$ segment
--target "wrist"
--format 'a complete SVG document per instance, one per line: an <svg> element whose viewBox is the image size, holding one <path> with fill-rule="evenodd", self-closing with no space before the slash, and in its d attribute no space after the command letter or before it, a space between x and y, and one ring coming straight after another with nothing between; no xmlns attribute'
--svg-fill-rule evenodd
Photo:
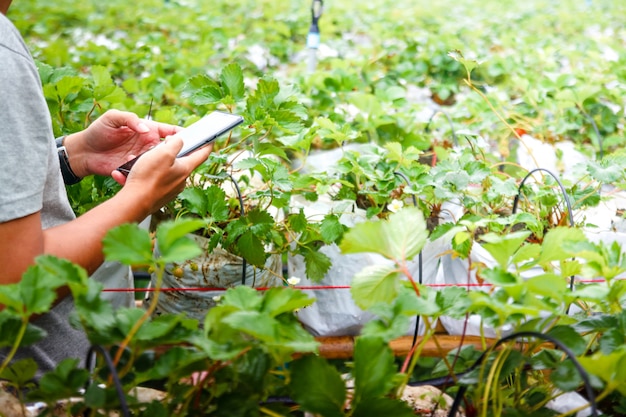
<svg viewBox="0 0 626 417"><path fill-rule="evenodd" d="M82 180L82 176L76 174L72 168L69 153L67 149L65 144L67 136L61 136L55 140L59 159L60 168L65 185L72 185L77 183Z"/></svg>
<svg viewBox="0 0 626 417"><path fill-rule="evenodd" d="M78 177L83 178L91 174L87 166L87 158L85 158L85 152L83 151L82 144L84 140L82 136L82 132L77 132L65 136L62 143L65 148L69 165L74 174ZM57 139L57 147L59 145Z"/></svg>

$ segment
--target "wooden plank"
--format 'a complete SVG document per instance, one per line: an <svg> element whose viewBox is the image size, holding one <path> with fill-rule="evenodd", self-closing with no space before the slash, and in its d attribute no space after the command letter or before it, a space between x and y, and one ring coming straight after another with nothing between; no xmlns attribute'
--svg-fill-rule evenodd
<svg viewBox="0 0 626 417"><path fill-rule="evenodd" d="M491 339L484 339L478 336L467 336L463 337L440 334L437 334L427 341L421 352L421 356L432 357L441 357L452 350L461 346L474 345L478 350L482 350L496 342ZM320 356L330 359L348 359L352 357L354 349L354 336L337 336L333 337L315 337L320 344L319 350ZM390 342L390 346L396 356L403 357L409 353L413 343L413 336L404 336ZM422 338L418 336L417 343L421 342ZM483 347L483 340L487 344Z"/></svg>

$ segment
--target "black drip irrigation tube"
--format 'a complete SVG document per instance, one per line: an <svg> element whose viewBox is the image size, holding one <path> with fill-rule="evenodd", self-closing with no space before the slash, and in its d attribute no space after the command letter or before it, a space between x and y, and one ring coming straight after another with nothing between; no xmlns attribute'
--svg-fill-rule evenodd
<svg viewBox="0 0 626 417"><path fill-rule="evenodd" d="M96 352L100 353L104 360L106 365L110 372L111 378L115 387L120 406L121 417L130 417L130 413L123 388L119 376L108 351L99 345L92 345L88 352L86 362L86 368L91 371L95 366L91 362L95 360Z"/></svg>
<svg viewBox="0 0 626 417"><path fill-rule="evenodd" d="M562 183L557 176L550 171L546 169L542 168L537 168L530 171L523 179L518 188L518 193L515 197L513 204L512 210L512 214L516 213L519 200L520 199L521 191L527 179L535 172L542 171L548 174L554 178L558 185L561 191L565 203L567 208L570 227L574 227L575 225L573 217L572 206L568 195ZM570 279L570 290L573 291L574 285L574 279L573 275ZM566 311L569 312L569 305Z"/></svg>
<svg viewBox="0 0 626 417"><path fill-rule="evenodd" d="M580 376L583 382L592 417L598 417L598 411L596 399L591 383L589 375L577 359L575 354L566 346L562 342L550 335L532 331L522 331L507 336L500 339L492 346L488 350L484 351L478 359L465 371L441 377L407 383L407 386L417 387L418 386L435 386L437 387L448 386L454 376L457 380L478 368L488 356L492 352L501 345L512 340L528 338L539 339L552 343L562 351L574 365ZM448 417L455 417L459 410L460 406L468 387L469 386L461 384L448 413ZM260 404L268 404L279 403L285 405L299 405L291 397L285 396L277 396L268 398Z"/></svg>
<svg viewBox="0 0 626 417"><path fill-rule="evenodd" d="M552 343L567 355L568 359L572 362L583 380L584 386L592 416L597 417L598 413L596 399L590 381L589 375L578 361L574 353L570 349L557 339L551 336L542 333L530 331L514 333L500 339L488 350L484 352L470 368L463 373L463 375L468 373L480 366L487 356L491 352L503 343L520 338L530 338L541 339ZM447 416L450 417L455 417L460 407L461 402L467 389L467 385L461 385Z"/></svg>

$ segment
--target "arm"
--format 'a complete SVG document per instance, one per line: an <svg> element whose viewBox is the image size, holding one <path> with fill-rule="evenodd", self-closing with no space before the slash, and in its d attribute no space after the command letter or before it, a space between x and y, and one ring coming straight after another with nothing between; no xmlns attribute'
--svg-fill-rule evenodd
<svg viewBox="0 0 626 417"><path fill-rule="evenodd" d="M0 235L16 237L13 239L0 239L0 265L7 265L0 276L0 285L19 281L27 266L33 263L35 257L45 253L68 259L86 268L91 273L103 262L102 240L110 229L124 223L140 221L174 198L184 187L186 179L194 169L208 157L211 147L203 148L184 158L175 158L182 146L182 140L173 136L163 145L148 153L139 160L128 177L125 186L114 197L72 221L46 230L42 230L38 213L0 224Z"/></svg>
<svg viewBox="0 0 626 417"><path fill-rule="evenodd" d="M65 138L64 143L72 170L77 176L82 177L94 174L107 176L119 166L161 142L161 138L173 135L182 129L178 126L141 119L134 113L115 110L109 110L96 120L85 130L69 135Z"/></svg>

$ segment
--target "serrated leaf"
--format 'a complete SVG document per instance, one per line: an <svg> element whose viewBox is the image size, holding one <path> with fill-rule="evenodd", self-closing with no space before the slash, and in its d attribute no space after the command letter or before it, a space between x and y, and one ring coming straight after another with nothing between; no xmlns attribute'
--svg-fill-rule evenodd
<svg viewBox="0 0 626 417"><path fill-rule="evenodd" d="M239 311L222 318L222 322L236 329L268 343L274 343L277 339L279 323L273 318L268 315L255 311Z"/></svg>
<svg viewBox="0 0 626 417"><path fill-rule="evenodd" d="M189 211L189 212L197 215L203 217L207 216L208 210L208 200L203 189L199 187L187 187L180 193L178 197L181 202Z"/></svg>
<svg viewBox="0 0 626 417"><path fill-rule="evenodd" d="M480 238L486 243L483 243L483 247L489 252L502 268L506 268L509 264L511 259L516 251L518 251L521 245L531 233L528 231L519 231L502 235L498 235L494 233L487 233Z"/></svg>
<svg viewBox="0 0 626 417"><path fill-rule="evenodd" d="M389 259L399 262L413 259L422 249L426 241L428 234L422 212L416 207L406 207L389 216L388 220L363 222L356 225L345 234L340 246L343 253L356 253L371 252L380 254Z"/></svg>
<svg viewBox="0 0 626 417"><path fill-rule="evenodd" d="M228 289L224 295L223 304L225 306L231 306L243 310L257 310L261 308L262 300L258 293L255 289L245 286L239 286L234 288Z"/></svg>
<svg viewBox="0 0 626 417"><path fill-rule="evenodd" d="M304 292L285 287L286 288L272 288L266 292L263 298L263 303L262 312L266 313L273 317L288 312L292 312L299 308L303 308L312 304L314 300L304 293Z"/></svg>
<svg viewBox="0 0 626 417"><path fill-rule="evenodd" d="M583 355L587 349L587 343L583 337L576 331L570 326L566 325L560 325L554 327L548 331L548 335L553 337L558 340L562 343L568 348L576 355Z"/></svg>
<svg viewBox="0 0 626 417"><path fill-rule="evenodd" d="M91 72L94 82L94 86L93 90L94 98L99 101L113 93L117 88L113 81L109 72L105 67L101 66L94 66L91 68Z"/></svg>
<svg viewBox="0 0 626 417"><path fill-rule="evenodd" d="M23 322L21 318L6 309L0 312L0 333L3 337L0 337L0 347L13 346L17 341L22 331ZM28 346L41 340L48 334L44 330L29 323L28 324L20 342L20 346Z"/></svg>
<svg viewBox="0 0 626 417"><path fill-rule="evenodd" d="M593 161L587 161L587 170L592 177L593 178L599 181L607 184L611 184L623 179L624 175L624 168L616 164L604 163L600 163Z"/></svg>
<svg viewBox="0 0 626 417"><path fill-rule="evenodd" d="M248 229L246 232L237 239L236 247L239 255L246 259L249 263L258 267L263 267L267 258L264 246L260 239L254 235L252 231Z"/></svg>
<svg viewBox="0 0 626 417"><path fill-rule="evenodd" d="M367 309L378 302L389 303L397 296L400 286L399 282L403 275L394 266L388 265L368 265L354 276L351 286L351 292L356 304L363 309Z"/></svg>
<svg viewBox="0 0 626 417"><path fill-rule="evenodd" d="M298 214L290 214L288 217L288 223L291 228L294 232L299 233L303 232L306 228L308 224L306 217L302 208Z"/></svg>
<svg viewBox="0 0 626 417"><path fill-rule="evenodd" d="M339 417L344 416L343 410L346 398L346 389L345 384L338 371L331 365L322 358L315 356L305 356L290 363L291 382L289 388L293 398L300 406L304 410L327 417Z"/></svg>
<svg viewBox="0 0 626 417"><path fill-rule="evenodd" d="M34 359L30 358L24 358L10 363L0 374L0 379L7 380L21 387L30 381L34 379L38 368L38 366Z"/></svg>
<svg viewBox="0 0 626 417"><path fill-rule="evenodd" d="M549 297L551 297L557 300L562 300L566 291L569 291L566 281L562 277L551 273L547 273L531 277L526 280L527 289L533 294Z"/></svg>
<svg viewBox="0 0 626 417"><path fill-rule="evenodd" d="M571 252L564 250L562 243L565 242L575 242L584 241L585 237L583 231L579 229L567 227L558 227L550 230L545 236L542 245L541 255L539 260L540 264L567 259L572 256Z"/></svg>
<svg viewBox="0 0 626 417"><path fill-rule="evenodd" d="M149 232L133 224L125 224L112 229L108 232L103 240L103 251L107 260L117 261L129 265L143 265L150 264L152 260L152 241Z"/></svg>
<svg viewBox="0 0 626 417"><path fill-rule="evenodd" d="M393 378L397 371L394 361L394 356L392 351L388 344L381 338L375 337L358 337L355 342L354 355L354 369L353 373L355 381L355 396L353 406L357 406L362 400L385 396L390 391L394 384Z"/></svg>
<svg viewBox="0 0 626 417"><path fill-rule="evenodd" d="M236 101L243 99L245 91L242 68L238 64L233 62L224 67L221 72L220 77L225 93L231 96Z"/></svg>
<svg viewBox="0 0 626 417"><path fill-rule="evenodd" d="M86 83L86 81L84 78L76 76L66 76L57 81L55 84L56 91L62 101L72 101L68 100L68 96L73 94L77 94Z"/></svg>
<svg viewBox="0 0 626 417"><path fill-rule="evenodd" d="M189 98L191 102L196 105L205 105L220 102L224 97L224 92L218 83L205 75L198 75L188 80L183 89L181 96L184 98Z"/></svg>
<svg viewBox="0 0 626 417"><path fill-rule="evenodd" d="M335 215L329 214L325 216L320 225L320 233L325 243L329 244L338 240L343 234L344 226L340 223L338 217Z"/></svg>
<svg viewBox="0 0 626 417"><path fill-rule="evenodd" d="M332 265L332 263L329 257L323 253L311 250L307 250L304 254L305 266L305 271L307 278L315 282L320 282L324 277L329 270Z"/></svg>
<svg viewBox="0 0 626 417"><path fill-rule="evenodd" d="M162 222L157 228L156 235L156 241L162 261L166 263L174 262L179 263L200 255L202 251L196 242L187 235L203 227L205 223L201 220L180 218L175 221Z"/></svg>

